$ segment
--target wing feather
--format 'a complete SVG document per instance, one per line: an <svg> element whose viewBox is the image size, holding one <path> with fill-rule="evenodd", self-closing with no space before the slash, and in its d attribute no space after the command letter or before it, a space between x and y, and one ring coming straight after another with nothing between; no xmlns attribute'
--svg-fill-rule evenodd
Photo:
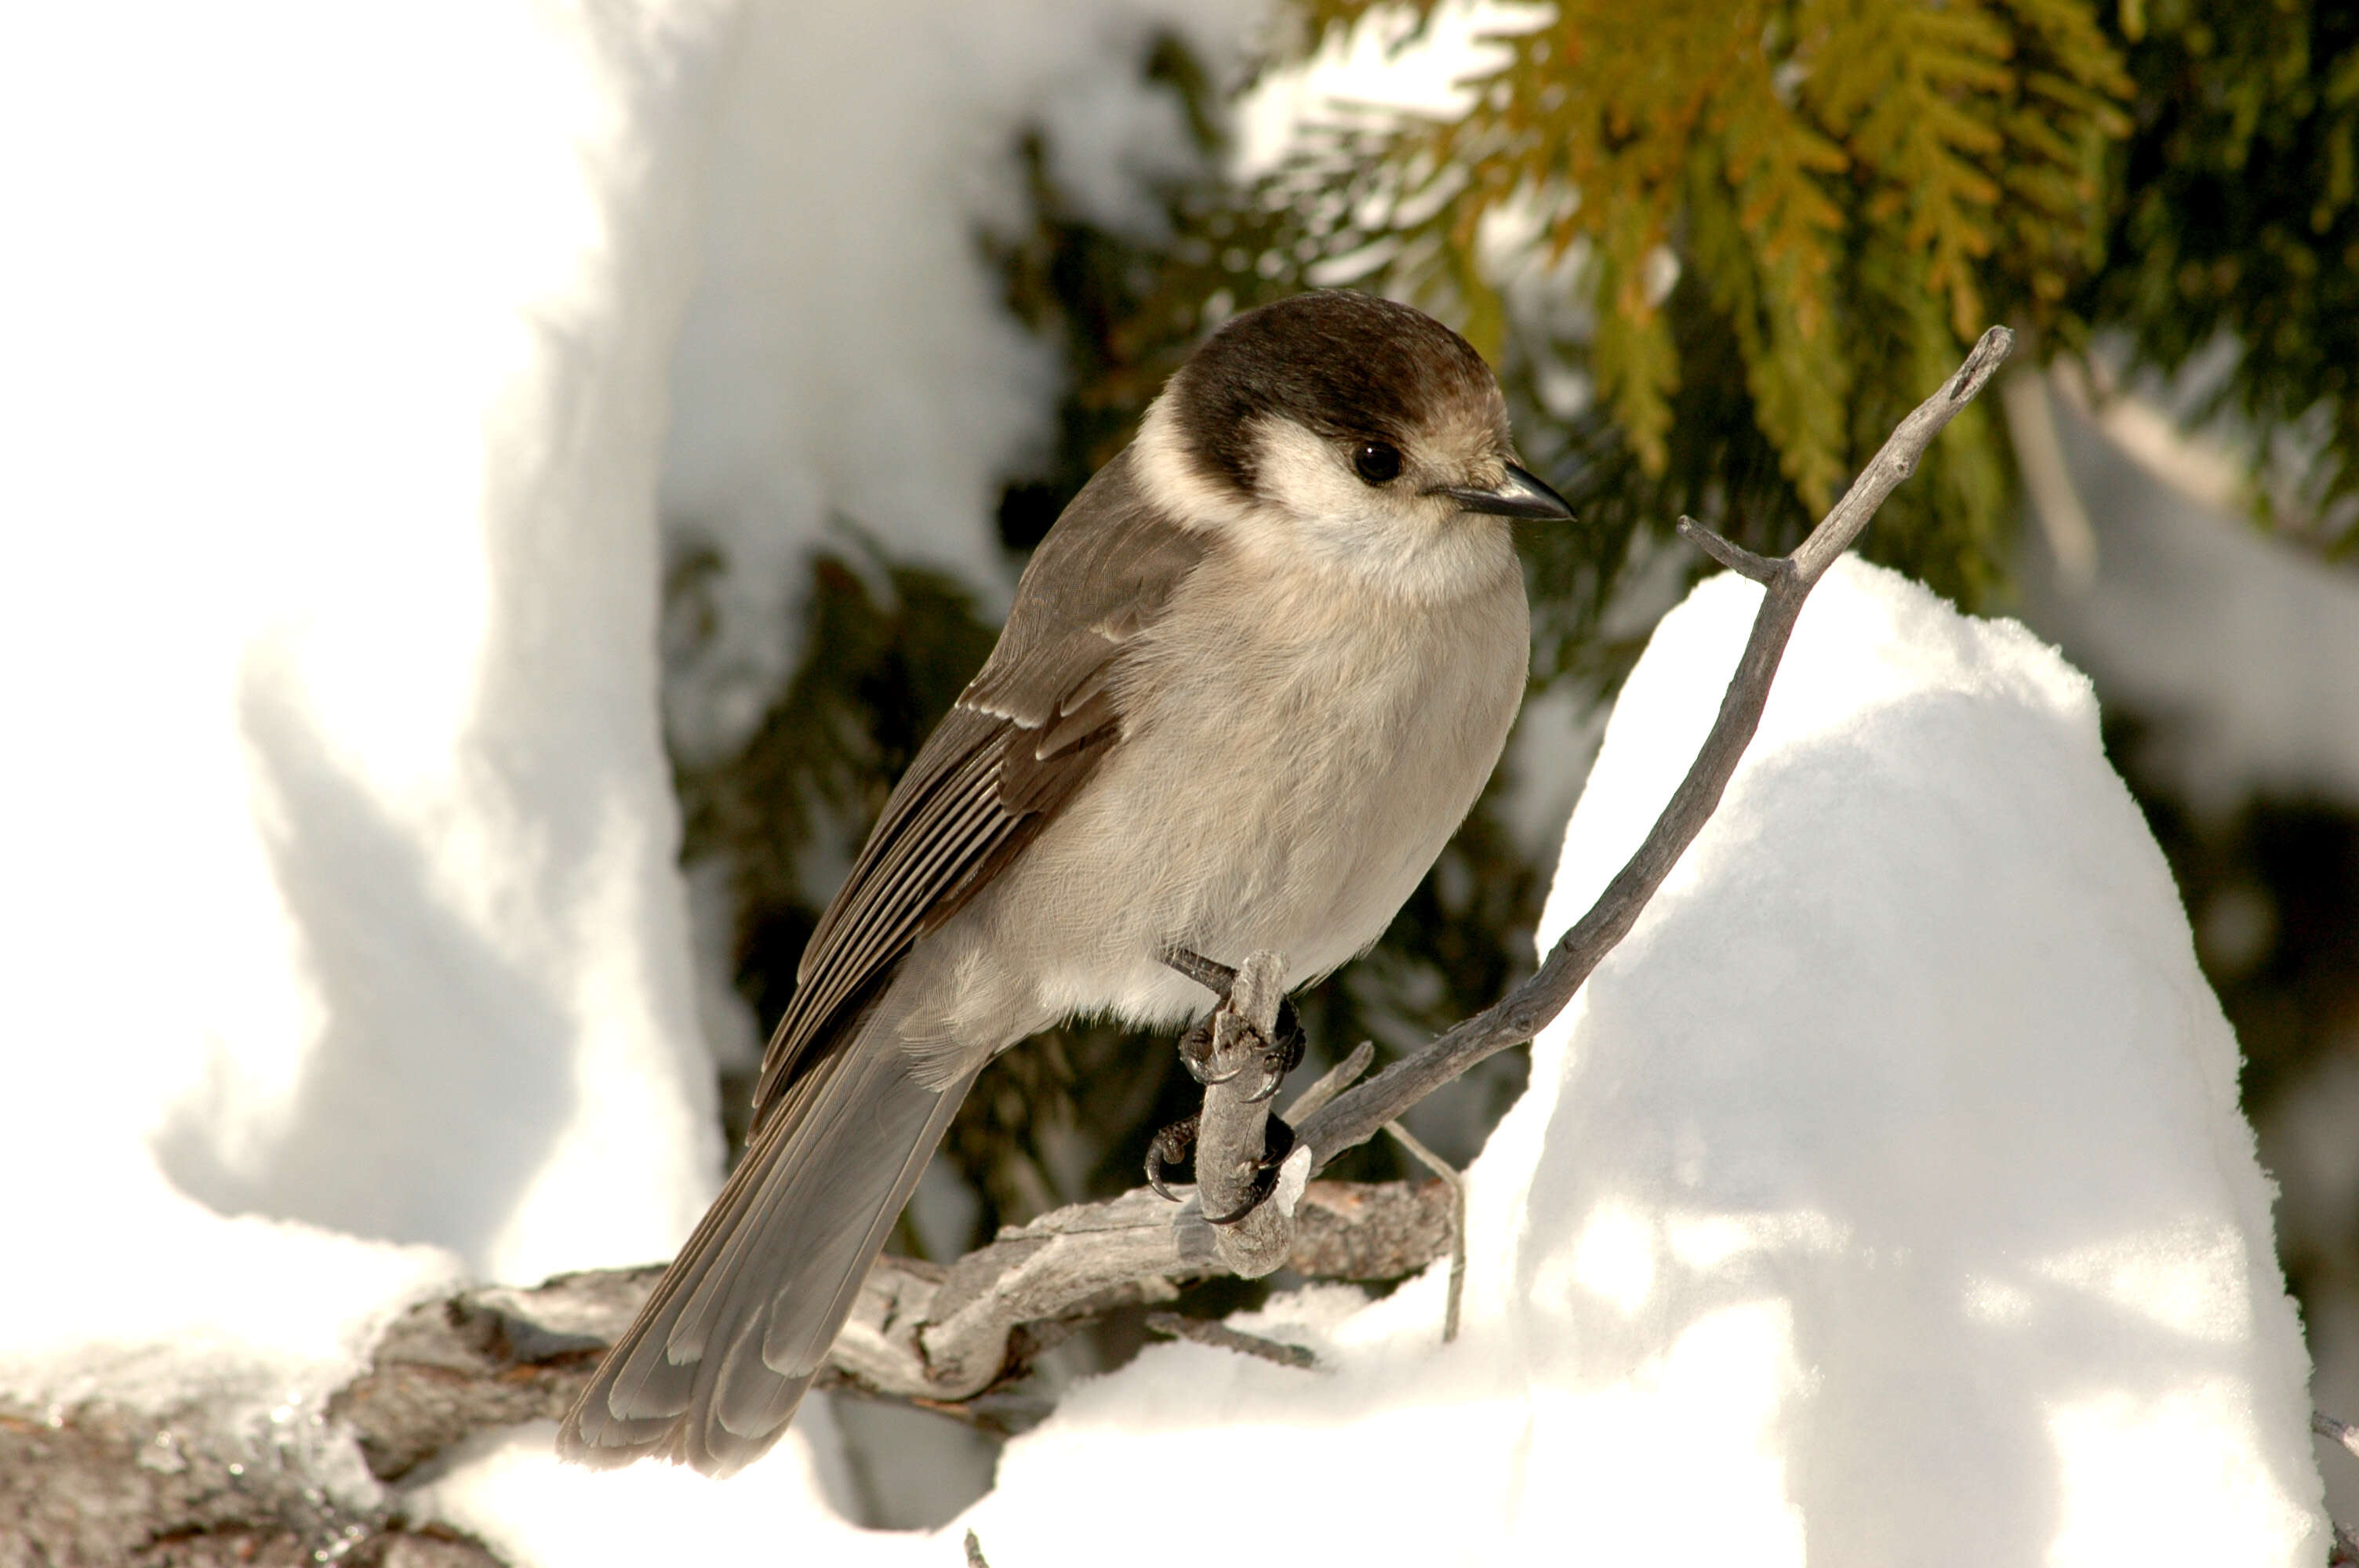
<svg viewBox="0 0 2359 1568"><path fill-rule="evenodd" d="M797 990L766 1054L754 1107L757 1130L788 1087L808 1070L810 1048L842 1034L833 1026L908 949L980 892L1085 784L1122 735L1118 675L1125 649L1157 619L1208 547L1205 536L1176 523L1138 495L1127 451L1101 470L1049 531L1019 583L1008 621L989 660L927 741L893 793L849 875L818 924L799 966Z"/></svg>

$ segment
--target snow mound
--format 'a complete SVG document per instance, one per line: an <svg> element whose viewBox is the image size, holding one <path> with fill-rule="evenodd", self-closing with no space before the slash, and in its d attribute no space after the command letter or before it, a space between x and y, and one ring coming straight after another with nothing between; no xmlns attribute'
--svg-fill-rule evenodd
<svg viewBox="0 0 2359 1568"><path fill-rule="evenodd" d="M650 0L631 7L434 0L409 7L144 8L135 20L60 8L12 27L0 74L7 146L48 150L0 305L0 406L21 442L0 483L19 552L0 683L15 731L43 761L12 772L0 836L12 925L0 1254L41 1267L0 1309L0 1393L171 1400L175 1379L254 1381L275 1399L333 1386L382 1317L465 1272L506 1281L667 1256L717 1186L722 1161L711 1064L696 1035L674 801L656 726L657 490L664 367L690 284L683 168L703 146L703 89L727 21L716 0Z"/></svg>
<svg viewBox="0 0 2359 1568"><path fill-rule="evenodd" d="M839 1447L822 1400L807 1403L780 1444L732 1480L721 1483L668 1465L642 1465L619 1472L594 1472L554 1460L555 1423L538 1422L478 1437L451 1454L443 1477L404 1498L413 1517L434 1519L473 1534L514 1568L592 1568L657 1563L716 1563L774 1560L802 1564L857 1564L864 1568L938 1566L959 1560L956 1552L920 1533L865 1530L846 1522L831 1499L842 1496L847 1483L822 1471Z"/></svg>
<svg viewBox="0 0 2359 1568"><path fill-rule="evenodd" d="M1719 812L1637 926L1536 1047L1530 1087L1472 1168L1465 1328L1443 1347L1437 1275L1356 1310L1332 1291L1271 1307L1258 1328L1317 1346L1329 1370L1304 1374L1189 1345L1165 1346L1071 1397L1051 1422L1006 1450L996 1491L969 1516L993 1558L1037 1568L1102 1562L1109 1534L1198 1495L1256 1550L1384 1561L1691 1563L1701 1555L1812 1563L2313 1563L2324 1547L2298 1329L2271 1249L2269 1193L2236 1103L2234 1041L2200 976L2167 868L2101 752L2089 686L2017 624L1968 621L1892 573L1845 561L1812 597L1753 748ZM1551 941L1622 862L1694 753L1746 633L1759 590L1723 576L1666 619L1625 690L1571 827L1542 935Z"/></svg>

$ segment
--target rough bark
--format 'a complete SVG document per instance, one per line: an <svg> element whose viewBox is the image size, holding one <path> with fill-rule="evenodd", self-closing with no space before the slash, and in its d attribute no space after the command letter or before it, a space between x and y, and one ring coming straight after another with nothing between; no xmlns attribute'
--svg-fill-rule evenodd
<svg viewBox="0 0 2359 1568"><path fill-rule="evenodd" d="M225 1568L234 1564L306 1568L331 1562L371 1568L491 1568L498 1560L473 1540L407 1522L388 1505L348 1501L352 1488L329 1483L333 1460L311 1441L283 1444L276 1433L242 1429L218 1411L191 1407L155 1416L101 1403L38 1412L0 1409L0 1568Z"/></svg>

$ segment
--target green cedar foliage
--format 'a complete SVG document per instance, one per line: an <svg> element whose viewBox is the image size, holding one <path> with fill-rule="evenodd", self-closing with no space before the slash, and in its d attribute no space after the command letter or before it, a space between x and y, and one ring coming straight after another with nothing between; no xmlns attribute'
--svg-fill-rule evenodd
<svg viewBox="0 0 2359 1568"><path fill-rule="evenodd" d="M2149 0L2120 10L2136 90L2136 132L2114 156L2108 265L2074 292L2071 322L2081 336L2112 327L2127 332L2143 361L2173 371L2224 334L2242 347L2234 373L2218 385L2213 407L2236 407L2264 432L2300 423L2323 453L2284 518L2319 545L2344 555L2359 548L2359 6L2310 0Z"/></svg>
<svg viewBox="0 0 2359 1568"><path fill-rule="evenodd" d="M1449 315L1490 356L1570 348L1593 384L1598 416L1575 424L1577 455L1613 467L1649 510L1683 509L1766 548L1788 545L1993 320L2041 326L2095 258L2102 230L2101 170L2129 87L2117 53L2083 0L1668 0L1636 8L1614 0L1562 0L1531 29L1495 36L1498 64L1467 81L1464 113L1339 135L1292 176L1349 184L1353 221L1326 237L1329 255L1369 258L1367 279ZM1866 545L1875 554L1969 604L1991 589L2011 499L1998 422L1978 406L1958 419ZM1584 341L1560 345L1512 344L1511 312L1482 255L1488 223L1534 228L1588 308ZM1397 7L1319 0L1305 6L1312 39Z"/></svg>

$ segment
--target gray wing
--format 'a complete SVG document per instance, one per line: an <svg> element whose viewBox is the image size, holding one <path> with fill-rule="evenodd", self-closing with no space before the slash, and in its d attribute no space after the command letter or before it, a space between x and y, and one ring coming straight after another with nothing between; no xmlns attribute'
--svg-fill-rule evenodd
<svg viewBox="0 0 2359 1568"><path fill-rule="evenodd" d="M1139 502L1120 457L1085 488L1034 556L994 655L919 753L805 951L796 995L766 1056L747 1153L633 1324L603 1360L560 1428L559 1452L580 1462L608 1466L660 1453L717 1476L736 1470L772 1445L819 1369L873 1259L972 1081L921 1083L897 1044L891 1008L875 1006L902 954L974 895L1081 787L1123 734L1117 674L1124 650L1160 612L1201 555L1201 542Z"/></svg>
<svg viewBox="0 0 2359 1568"><path fill-rule="evenodd" d="M799 965L796 993L769 1045L753 1102L757 1127L786 1087L808 1070L812 1043L841 1038L838 1022L862 1004L909 946L943 923L988 882L1082 785L1122 735L1121 715L1113 680L1124 649L1162 612L1179 584L1202 557L1206 542L1139 497L1127 449L1099 470L1051 528L1020 579L1008 620L990 659L928 740L896 788L844 883L822 915Z"/></svg>

